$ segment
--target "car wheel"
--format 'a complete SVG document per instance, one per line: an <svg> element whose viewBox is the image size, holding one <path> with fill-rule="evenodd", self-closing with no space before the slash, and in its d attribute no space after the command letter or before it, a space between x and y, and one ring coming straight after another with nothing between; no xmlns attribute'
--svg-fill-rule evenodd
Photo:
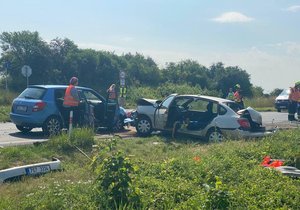
<svg viewBox="0 0 300 210"><path fill-rule="evenodd" d="M223 141L224 137L220 130L217 128L212 128L214 129L210 129L207 133L206 137L209 143L210 142L219 142Z"/></svg>
<svg viewBox="0 0 300 210"><path fill-rule="evenodd" d="M116 131L120 131L124 130L124 123L123 116L119 116L118 120L117 121L114 126L113 130Z"/></svg>
<svg viewBox="0 0 300 210"><path fill-rule="evenodd" d="M281 112L281 109L277 109L278 112Z"/></svg>
<svg viewBox="0 0 300 210"><path fill-rule="evenodd" d="M149 118L142 116L143 117L138 117L137 123L136 124L136 128L138 135L143 136L147 136L151 134L152 132L152 125L150 120L149 119Z"/></svg>
<svg viewBox="0 0 300 210"><path fill-rule="evenodd" d="M23 133L27 133L31 131L33 128L32 127L28 127L16 125L17 129Z"/></svg>
<svg viewBox="0 0 300 210"><path fill-rule="evenodd" d="M50 117L45 121L43 126L42 129L44 133L44 134L49 135L51 136L56 135L60 133L62 128L62 124L60 119L57 117L53 116L51 117Z"/></svg>

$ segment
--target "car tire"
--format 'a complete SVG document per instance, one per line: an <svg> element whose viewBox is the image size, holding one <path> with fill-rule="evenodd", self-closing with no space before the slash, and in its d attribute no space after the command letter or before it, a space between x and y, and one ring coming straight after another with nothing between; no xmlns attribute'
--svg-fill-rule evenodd
<svg viewBox="0 0 300 210"><path fill-rule="evenodd" d="M216 143L219 142L223 141L224 137L221 131L219 130L221 129L216 128L213 128L209 129L209 130L206 135L206 140L211 143L216 142Z"/></svg>
<svg viewBox="0 0 300 210"><path fill-rule="evenodd" d="M62 127L62 123L60 119L59 118L55 116L52 116L48 118L44 123L42 129L45 135L49 136L58 135L61 131Z"/></svg>
<svg viewBox="0 0 300 210"><path fill-rule="evenodd" d="M119 117L115 124L113 128L114 131L123 131L124 129L124 119L123 121L124 117L123 116L119 116Z"/></svg>
<svg viewBox="0 0 300 210"><path fill-rule="evenodd" d="M138 117L138 119L136 123L136 127L137 133L139 136L149 136L152 132L152 126L151 122L149 118L144 116L140 116L142 117Z"/></svg>
<svg viewBox="0 0 300 210"><path fill-rule="evenodd" d="M31 127L22 126L16 125L17 129L23 133L27 133L31 131L33 128Z"/></svg>
<svg viewBox="0 0 300 210"><path fill-rule="evenodd" d="M280 112L281 112L281 109L278 108L277 111Z"/></svg>

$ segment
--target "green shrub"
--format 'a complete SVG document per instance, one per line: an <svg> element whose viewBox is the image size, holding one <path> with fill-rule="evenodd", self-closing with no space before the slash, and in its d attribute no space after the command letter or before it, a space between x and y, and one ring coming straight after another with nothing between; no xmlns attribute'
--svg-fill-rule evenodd
<svg viewBox="0 0 300 210"><path fill-rule="evenodd" d="M91 148L94 143L94 132L92 129L86 128L74 128L71 133L70 138L68 133L63 133L60 135L51 137L51 138L47 143L49 148L55 148L58 150L66 152L71 152L77 149L74 146L81 148Z"/></svg>
<svg viewBox="0 0 300 210"><path fill-rule="evenodd" d="M140 207L140 200L136 188L133 184L132 177L135 172L134 166L131 163L129 158L125 157L119 152L118 152L105 159L99 167L98 173L99 172L96 182L95 189L95 199L98 206L102 209L117 209L121 207L128 206L136 208Z"/></svg>

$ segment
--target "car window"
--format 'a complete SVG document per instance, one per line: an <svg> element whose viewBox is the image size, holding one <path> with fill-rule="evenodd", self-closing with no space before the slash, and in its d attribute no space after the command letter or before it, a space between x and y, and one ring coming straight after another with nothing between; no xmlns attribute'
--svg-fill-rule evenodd
<svg viewBox="0 0 300 210"><path fill-rule="evenodd" d="M227 110L222 106L220 104L219 115L223 115L226 114Z"/></svg>
<svg viewBox="0 0 300 210"><path fill-rule="evenodd" d="M161 105L161 107L166 108L168 108L170 104L174 98L176 96L171 95L173 96L170 96L163 101Z"/></svg>
<svg viewBox="0 0 300 210"><path fill-rule="evenodd" d="M229 103L224 103L229 107L235 112L240 111L238 110L242 110L241 109L240 105L234 102L227 102Z"/></svg>
<svg viewBox="0 0 300 210"><path fill-rule="evenodd" d="M44 95L46 91L46 89L45 88L31 87L30 88L26 88L19 96L19 98L34 99L42 99L42 98Z"/></svg>
<svg viewBox="0 0 300 210"><path fill-rule="evenodd" d="M83 95L84 98L86 98L86 100L91 101L101 101L101 100L98 96L93 93L94 92L83 90L85 91L80 91L80 94Z"/></svg>
<svg viewBox="0 0 300 210"><path fill-rule="evenodd" d="M194 111L198 111L205 112L209 111L215 114L219 113L218 112L218 104L214 102L201 99L195 99L197 100L193 100L189 105L189 110Z"/></svg>
<svg viewBox="0 0 300 210"><path fill-rule="evenodd" d="M279 96L285 96L289 95L290 91L290 89L284 89L280 94Z"/></svg>

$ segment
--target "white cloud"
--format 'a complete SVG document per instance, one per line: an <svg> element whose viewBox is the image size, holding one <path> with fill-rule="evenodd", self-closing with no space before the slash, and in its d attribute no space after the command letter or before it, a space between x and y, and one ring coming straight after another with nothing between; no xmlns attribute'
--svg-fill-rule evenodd
<svg viewBox="0 0 300 210"><path fill-rule="evenodd" d="M295 6L291 6L286 9L287 11L292 12L299 12L300 10L300 5L293 5Z"/></svg>
<svg viewBox="0 0 300 210"><path fill-rule="evenodd" d="M243 22L250 22L254 20L254 19L243 14L238 12L226 12L228 13L224 13L217 17L212 19L213 21L222 23L226 23Z"/></svg>
<svg viewBox="0 0 300 210"><path fill-rule="evenodd" d="M275 49L283 51L287 54L291 56L300 56L300 43L287 41L288 42L284 42L273 44L271 44L270 47L274 47Z"/></svg>

